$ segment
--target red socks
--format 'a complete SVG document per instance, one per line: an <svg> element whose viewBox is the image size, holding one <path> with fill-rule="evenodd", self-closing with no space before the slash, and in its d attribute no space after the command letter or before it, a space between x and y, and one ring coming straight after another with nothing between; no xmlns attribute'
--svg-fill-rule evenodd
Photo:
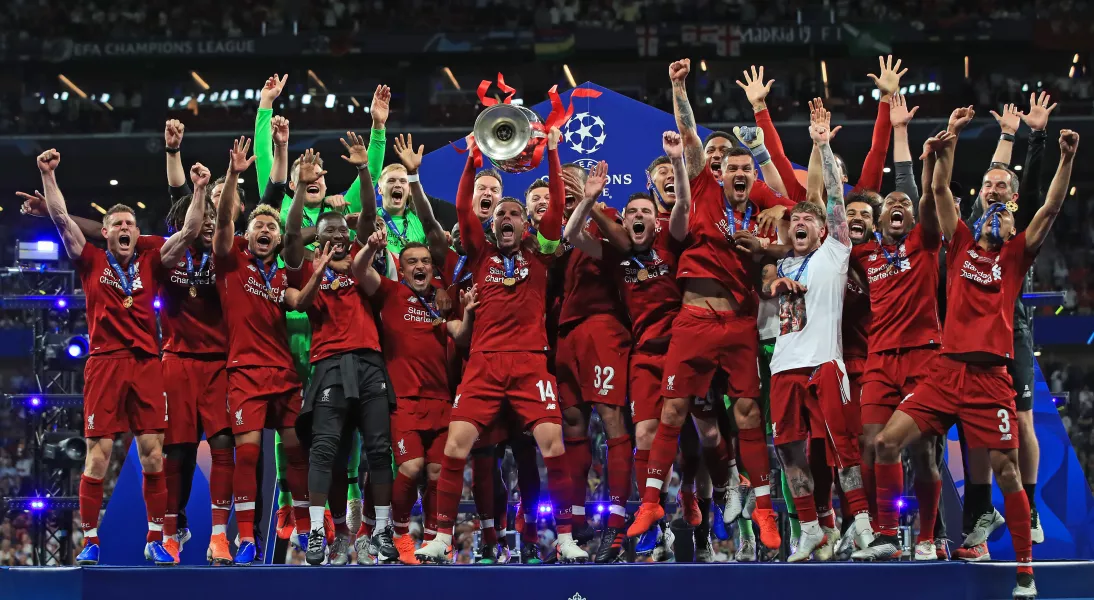
<svg viewBox="0 0 1094 600"><path fill-rule="evenodd" d="M484 543L496 543L497 537L494 525L495 494L494 485L494 471L497 461L492 451L488 454L476 455L471 456L472 476L472 490Z"/></svg>
<svg viewBox="0 0 1094 600"><path fill-rule="evenodd" d="M730 482L730 471L729 462L731 457L727 442L724 437L719 436L719 443L712 447L702 447L703 459L704 460L714 488L719 489L723 489L731 485L736 485L738 482Z"/></svg>
<svg viewBox="0 0 1094 600"><path fill-rule="evenodd" d="M163 540L163 525L167 502L167 493L165 476L162 471L153 473L145 471L143 475L143 492L148 522L148 530L146 541L150 542Z"/></svg>
<svg viewBox="0 0 1094 600"><path fill-rule="evenodd" d="M941 480L922 482L918 480L914 482L919 509L920 528L917 537L917 543L933 540L938 507L942 485Z"/></svg>
<svg viewBox="0 0 1094 600"><path fill-rule="evenodd" d="M85 545L99 543L97 528L103 500L103 480L93 478L82 474L79 486L79 504L80 526L84 534Z"/></svg>
<svg viewBox="0 0 1094 600"><path fill-rule="evenodd" d="M625 507L631 491L631 436L625 435L616 438L608 439L607 460L608 487L610 502L608 521L607 526L615 528L622 528L625 521Z"/></svg>
<svg viewBox="0 0 1094 600"><path fill-rule="evenodd" d="M1032 574L1032 551L1030 506L1027 495L1022 488L1017 491L1004 494L1006 524L1011 534L1013 547L1018 565L1018 572Z"/></svg>
<svg viewBox="0 0 1094 600"><path fill-rule="evenodd" d="M877 512L875 466L863 464L861 467L862 471L863 489L866 496L872 521L876 523L878 517Z"/></svg>
<svg viewBox="0 0 1094 600"><path fill-rule="evenodd" d="M174 536L177 532L177 515L180 508L179 504L180 500L179 495L181 480L180 464L177 460L170 458L164 452L163 463L163 472L165 479L167 495L163 526L163 536Z"/></svg>
<svg viewBox="0 0 1094 600"><path fill-rule="evenodd" d="M293 511L298 533L310 532L311 528L309 506L310 508L308 482L308 452L301 446L290 447L283 446L287 462L286 475L286 480L293 498ZM345 469L345 465L335 465L335 469ZM342 490L343 498L348 490Z"/></svg>
<svg viewBox="0 0 1094 600"><path fill-rule="evenodd" d="M741 468L749 474L756 497L757 509L772 509L769 481L770 477L770 464L767 447L766 437L762 428L757 428L740 429L738 437L740 448L739 456Z"/></svg>
<svg viewBox="0 0 1094 600"><path fill-rule="evenodd" d="M256 471L260 449L257 444L244 444L237 447L235 451L236 456L233 480L233 486L234 500L237 524L241 541L254 541L254 533L253 526L254 520L255 500L257 493Z"/></svg>
<svg viewBox="0 0 1094 600"><path fill-rule="evenodd" d="M818 512L814 495L812 494L807 494L802 496L793 498L794 502L794 506L797 511L800 523L804 524L809 522L818 521Z"/></svg>
<svg viewBox="0 0 1094 600"><path fill-rule="evenodd" d="M209 483L212 508L212 531L213 535L226 533L226 529L232 504L232 483L234 464L234 449L229 447L224 449L211 449L211 465Z"/></svg>
<svg viewBox="0 0 1094 600"><path fill-rule="evenodd" d="M643 490L642 499L643 503L658 503L662 488L670 473L676 455L681 427L668 425L660 422L650 452L650 456L647 471L647 482Z"/></svg>
<svg viewBox="0 0 1094 600"><path fill-rule="evenodd" d="M436 512L437 528L436 532L451 535L459 508L459 503L463 488L463 475L465 460L445 456L442 461L440 477L437 484L437 507Z"/></svg>
<svg viewBox="0 0 1094 600"><path fill-rule="evenodd" d="M847 507L842 511L845 518L853 518L855 515L869 512L869 504L867 500L865 492L861 487L850 491L845 491L841 500L841 504Z"/></svg>
<svg viewBox="0 0 1094 600"><path fill-rule="evenodd" d="M649 459L650 455L650 450L644 450L636 448L633 455L634 465L634 475L639 492L644 494L646 483Z"/></svg>
<svg viewBox="0 0 1094 600"><path fill-rule="evenodd" d="M877 533L881 535L896 536L899 523L899 511L897 503L903 489L904 476L902 463L898 462L892 464L875 464L878 513L878 526Z"/></svg>
<svg viewBox="0 0 1094 600"><path fill-rule="evenodd" d="M408 533L410 517L417 493L417 487L414 482L400 471L394 479L392 499L392 509L391 516L395 535L404 535Z"/></svg>
<svg viewBox="0 0 1094 600"><path fill-rule="evenodd" d="M426 485L425 493L422 499L422 510L424 526L423 529L423 539L427 541L431 540L435 537L437 529L436 507L437 489L437 481L429 480Z"/></svg>
<svg viewBox="0 0 1094 600"><path fill-rule="evenodd" d="M587 521L585 512L588 486L588 473L592 462L592 458L589 441L586 437L564 440L565 448L565 458L570 470L571 481L570 492L566 498L571 504L572 525L579 528L583 527Z"/></svg>
<svg viewBox="0 0 1094 600"><path fill-rule="evenodd" d="M554 507L556 530L558 534L572 533L572 526L571 505L567 501L572 483L572 475L565 455L551 457L543 457L547 472L548 495L551 499Z"/></svg>

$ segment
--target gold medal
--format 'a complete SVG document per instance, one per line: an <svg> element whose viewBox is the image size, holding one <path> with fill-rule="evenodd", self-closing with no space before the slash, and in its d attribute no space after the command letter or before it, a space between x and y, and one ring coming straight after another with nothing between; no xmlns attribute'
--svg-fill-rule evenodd
<svg viewBox="0 0 1094 600"><path fill-rule="evenodd" d="M1005 205L1006 210L1013 214L1017 212L1018 208L1018 203L1012 200L1006 202Z"/></svg>
<svg viewBox="0 0 1094 600"><path fill-rule="evenodd" d="M513 277L507 277L503 279L503 284L508 287L513 287L516 283L516 279Z"/></svg>
<svg viewBox="0 0 1094 600"><path fill-rule="evenodd" d="M649 275L647 268L638 269L637 276L638 281L644 281L648 279Z"/></svg>
<svg viewBox="0 0 1094 600"><path fill-rule="evenodd" d="M132 296L127 296L123 301L122 303L123 307L127 309L133 306L134 301L133 300Z"/></svg>
<svg viewBox="0 0 1094 600"><path fill-rule="evenodd" d="M334 279L330 284L330 289L335 290L339 289L340 285L340 280L338 279Z"/></svg>
<svg viewBox="0 0 1094 600"><path fill-rule="evenodd" d="M196 298L198 294L197 290L195 286L190 286L189 289L189 296L192 298Z"/></svg>
<svg viewBox="0 0 1094 600"><path fill-rule="evenodd" d="M432 320L432 324L435 328L436 327L442 324L443 320L440 318L436 318Z"/></svg>

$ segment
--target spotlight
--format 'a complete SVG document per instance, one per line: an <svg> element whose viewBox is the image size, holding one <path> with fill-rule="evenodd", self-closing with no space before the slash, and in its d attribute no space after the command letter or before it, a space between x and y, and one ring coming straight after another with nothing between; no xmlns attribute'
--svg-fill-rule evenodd
<svg viewBox="0 0 1094 600"><path fill-rule="evenodd" d="M42 406L42 401L41 397L37 396L33 396L28 399L27 403L30 408L38 408Z"/></svg>
<svg viewBox="0 0 1094 600"><path fill-rule="evenodd" d="M541 503L538 507L538 512L541 514L549 514L553 513L553 508L552 504L548 503Z"/></svg>
<svg viewBox="0 0 1094 600"><path fill-rule="evenodd" d="M85 357L89 352L89 341L87 337L81 336L74 336L69 339L66 348L66 354L73 359Z"/></svg>
<svg viewBox="0 0 1094 600"><path fill-rule="evenodd" d="M601 513L605 512L606 508L604 504L598 504L597 509L597 513Z"/></svg>
<svg viewBox="0 0 1094 600"><path fill-rule="evenodd" d="M153 305L155 310L159 310L161 307L161 300L157 297L156 297Z"/></svg>
<svg viewBox="0 0 1094 600"><path fill-rule="evenodd" d="M906 504L904 500L902 499L898 499L896 504L899 511L904 509Z"/></svg>
<svg viewBox="0 0 1094 600"><path fill-rule="evenodd" d="M30 504L31 510L35 511L39 511L44 510L45 506L45 502L41 500L33 500Z"/></svg>
<svg viewBox="0 0 1094 600"><path fill-rule="evenodd" d="M55 304L58 309L63 309L67 308L68 303L66 299L62 298L58 298Z"/></svg>
<svg viewBox="0 0 1094 600"><path fill-rule="evenodd" d="M43 359L48 370L57 371L81 371L89 355L90 347L88 336L84 334L73 335L55 334L50 334L45 337L43 353Z"/></svg>

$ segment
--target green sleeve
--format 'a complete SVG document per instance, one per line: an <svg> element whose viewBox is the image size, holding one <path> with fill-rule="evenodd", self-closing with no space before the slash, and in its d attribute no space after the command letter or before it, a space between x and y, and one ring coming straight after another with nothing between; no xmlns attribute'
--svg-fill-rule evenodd
<svg viewBox="0 0 1094 600"><path fill-rule="evenodd" d="M258 197L261 198L269 181L273 163L272 131L270 127L273 114L273 109L259 108L256 113L254 139L254 146L255 164L257 175Z"/></svg>
<svg viewBox="0 0 1094 600"><path fill-rule="evenodd" d="M543 236L540 232L536 231L540 249L539 252L542 254L553 254L557 249L562 240L549 240Z"/></svg>
<svg viewBox="0 0 1094 600"><path fill-rule="evenodd" d="M382 129L372 129L368 149L368 168L374 185L378 183L381 172L384 166L384 162L386 150L386 130Z"/></svg>

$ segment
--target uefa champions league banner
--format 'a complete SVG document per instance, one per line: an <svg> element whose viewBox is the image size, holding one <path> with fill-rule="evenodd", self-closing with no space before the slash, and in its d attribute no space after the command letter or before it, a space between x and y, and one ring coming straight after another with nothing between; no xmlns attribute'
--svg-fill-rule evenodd
<svg viewBox="0 0 1094 600"><path fill-rule="evenodd" d="M661 138L663 132L677 129L673 115L587 81L578 87L560 94L563 105L573 105L573 115L560 127L563 137L559 144L559 153L562 163L575 162L589 170L600 161L608 162L608 181L600 200L615 208L622 209L631 193L647 190L646 168L657 157L663 154ZM457 189L468 155L456 149L466 146L461 139L453 144L433 151L424 157L421 173L423 185L430 195L455 203ZM516 197L523 202L525 190L537 179L547 177L547 163L545 159L534 170L517 174L503 173L503 195ZM552 109L550 101L546 100L530 108L546 119ZM699 136L704 138L711 130L699 126ZM573 97L577 88L589 95ZM489 160L484 157L483 167L490 167ZM533 90L520 90L525 95Z"/></svg>

